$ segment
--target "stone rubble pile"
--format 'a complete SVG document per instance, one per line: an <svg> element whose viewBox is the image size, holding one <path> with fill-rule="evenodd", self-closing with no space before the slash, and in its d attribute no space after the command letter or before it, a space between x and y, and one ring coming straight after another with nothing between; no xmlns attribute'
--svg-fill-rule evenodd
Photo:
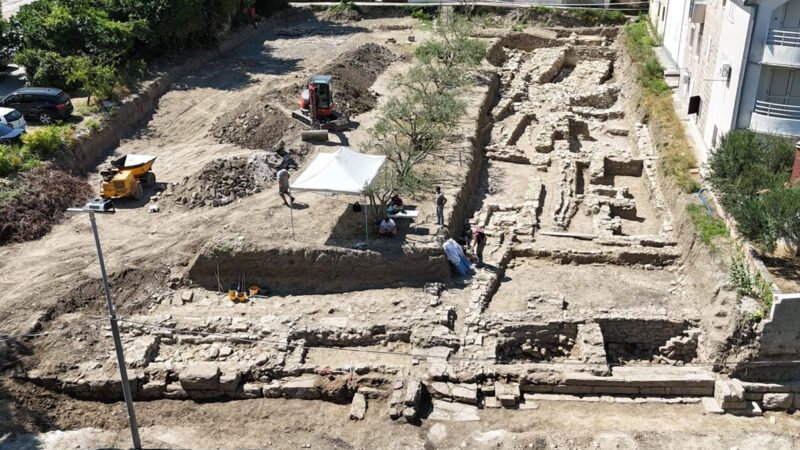
<svg viewBox="0 0 800 450"><path fill-rule="evenodd" d="M240 156L217 159L206 164L196 176L186 178L183 182L172 185L166 194L173 197L175 203L190 208L209 206L216 207L227 205L237 200L260 192L275 181L277 171L284 168L295 168L299 167L293 155L280 149L279 151L272 151L256 152L248 157Z"/></svg>

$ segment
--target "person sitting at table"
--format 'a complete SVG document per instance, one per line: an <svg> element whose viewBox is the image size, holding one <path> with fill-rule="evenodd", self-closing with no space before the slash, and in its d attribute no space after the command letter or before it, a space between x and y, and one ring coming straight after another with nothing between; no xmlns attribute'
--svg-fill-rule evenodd
<svg viewBox="0 0 800 450"><path fill-rule="evenodd" d="M394 220L388 217L384 217L380 222L378 232L380 236L387 237L395 237L397 233L397 228L396 224Z"/></svg>
<svg viewBox="0 0 800 450"><path fill-rule="evenodd" d="M387 210L388 215L393 215L398 213L403 212L403 201L400 197L398 193L394 192L390 199L389 204Z"/></svg>

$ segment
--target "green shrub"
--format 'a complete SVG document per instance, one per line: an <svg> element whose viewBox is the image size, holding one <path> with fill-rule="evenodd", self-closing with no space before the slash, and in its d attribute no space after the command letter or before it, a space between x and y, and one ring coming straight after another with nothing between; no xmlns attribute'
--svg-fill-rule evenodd
<svg viewBox="0 0 800 450"><path fill-rule="evenodd" d="M22 140L24 147L32 154L41 159L49 159L56 155L59 151L70 147L74 144L73 135L73 128L69 125L56 125L38 128L23 135Z"/></svg>
<svg viewBox="0 0 800 450"><path fill-rule="evenodd" d="M359 10L357 5L353 1L347 0L340 0L338 3L328 8L328 12L333 15L335 15L350 12L358 12Z"/></svg>
<svg viewBox="0 0 800 450"><path fill-rule="evenodd" d="M774 297L771 283L764 279L760 272L752 272L746 262L741 248L737 248L732 257L729 273L729 278L736 289L739 296L749 296L759 300L761 308L753 315L752 319L757 321L763 319L770 312Z"/></svg>
<svg viewBox="0 0 800 450"><path fill-rule="evenodd" d="M101 128L101 124L99 120L92 118L88 118L90 119L85 119L82 123L83 126L88 129L92 131L96 131L100 129Z"/></svg>
<svg viewBox="0 0 800 450"><path fill-rule="evenodd" d="M794 144L790 139L759 135L747 130L734 130L722 138L718 146L709 155L709 175L707 179L718 195L722 204L738 223L737 229L742 235L764 251L771 252L775 248L778 241L783 239L794 245L800 244L800 189L787 186L794 158Z"/></svg>
<svg viewBox="0 0 800 450"><path fill-rule="evenodd" d="M709 214L703 205L695 203L691 203L685 206L687 213L697 229L701 239L706 245L713 245L713 241L715 237L724 237L728 236L728 230L724 221L720 218Z"/></svg>
<svg viewBox="0 0 800 450"><path fill-rule="evenodd" d="M21 172L30 170L40 165L41 161L37 156L33 154L26 148L19 145L0 145L0 177L7 176L17 172Z"/></svg>
<svg viewBox="0 0 800 450"><path fill-rule="evenodd" d="M426 11L425 9L421 8L414 8L411 13L411 17L420 20L424 22L433 22L434 16Z"/></svg>

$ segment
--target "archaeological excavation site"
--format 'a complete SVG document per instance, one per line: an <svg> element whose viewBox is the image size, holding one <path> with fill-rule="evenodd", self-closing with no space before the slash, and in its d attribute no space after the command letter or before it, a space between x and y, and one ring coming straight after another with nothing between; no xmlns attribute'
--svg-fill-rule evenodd
<svg viewBox="0 0 800 450"><path fill-rule="evenodd" d="M412 222L397 220L397 237L380 238L375 217L364 218L365 197L297 191L289 208L278 194L277 171L287 169L293 183L318 156L346 147L365 154L376 154L373 128L399 88L392 80L415 63L415 50L436 32L404 9L362 8L359 19L338 20L312 8L289 8L254 28L233 34L217 49L205 50L160 72L134 97L124 101L104 142L78 149L73 168L95 186L104 163L129 153L153 154L160 187L137 201L116 201L116 214L96 216L133 398L145 448L727 448L797 448L800 379L797 305L778 302L785 314L754 321L727 276L726 257L702 242L684 208L697 198L683 193L663 171L654 129L641 109L635 64L626 51L624 26L565 23L478 26L473 33L487 51L458 94L465 111L445 138L442 151L417 167L426 185L401 195L417 214ZM65 448L130 447L128 420L91 227L85 214L68 217L39 240L0 246L0 370L0 448ZM331 75L337 109L350 118L350 129L330 132L328 142L303 141L304 125L291 117L299 92L318 74ZM442 249L448 238L464 246L478 227L486 235L483 263L459 274ZM436 225L435 185L445 194L444 225ZM243 299L236 293L244 285L258 288ZM701 440L712 429L721 440ZM681 446L684 434L698 445Z"/></svg>

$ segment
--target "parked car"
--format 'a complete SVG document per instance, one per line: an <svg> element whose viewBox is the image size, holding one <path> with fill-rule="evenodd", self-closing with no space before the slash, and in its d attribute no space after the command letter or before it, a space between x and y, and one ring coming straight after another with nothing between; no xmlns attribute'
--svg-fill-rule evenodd
<svg viewBox="0 0 800 450"><path fill-rule="evenodd" d="M14 91L0 100L0 106L16 109L27 118L38 121L43 124L50 124L59 119L64 119L70 116L74 109L69 96L60 89L50 88L22 88Z"/></svg>
<svg viewBox="0 0 800 450"><path fill-rule="evenodd" d="M0 144L14 144L19 142L21 135L26 131L21 128L12 128L8 125L0 124Z"/></svg>
<svg viewBox="0 0 800 450"><path fill-rule="evenodd" d="M6 125L12 128L19 128L24 130L27 125L23 115L18 111L12 108L0 107L0 124Z"/></svg>

